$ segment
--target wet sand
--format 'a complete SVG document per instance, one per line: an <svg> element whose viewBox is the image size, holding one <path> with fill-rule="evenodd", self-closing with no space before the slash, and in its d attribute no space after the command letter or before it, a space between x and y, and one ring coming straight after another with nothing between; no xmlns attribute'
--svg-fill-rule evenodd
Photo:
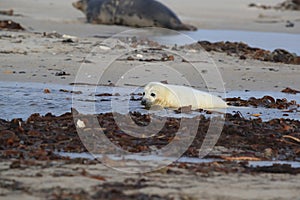
<svg viewBox="0 0 300 200"><path fill-rule="evenodd" d="M10 121L0 120L1 143L7 145L0 150L0 199L59 199L63 198L76 199L154 199L296 199L299 195L299 169L284 165L274 166L270 168L247 168L244 162L229 161L213 162L205 164L176 163L157 171L141 174L131 174L121 173L107 167L97 161L65 158L52 154L56 147L52 144L67 145L65 151L76 152L84 151L79 140L70 141L70 127L74 128L71 118L66 122L66 118L71 117L67 114L61 118L48 115L48 122L37 117L27 121L14 120ZM128 27L85 24L83 14L71 7L71 0L60 1L47 0L4 0L0 2L1 10L13 9L16 16L0 15L0 20L10 19L21 24L27 31L0 31L1 57L0 80L13 82L52 83L67 85L73 84L81 66L88 68L84 84L94 83L97 79L93 73L104 70L105 66L100 65L96 68L90 68L99 61L91 56L91 51L101 46L101 42L113 34L128 30ZM299 13L295 11L264 10L247 7L251 0L230 0L225 4L218 1L188 0L183 5L181 1L162 0L163 2L175 11L184 22L194 25L201 29L240 30L269 32L300 33ZM207 76L207 66L217 66L224 82L226 91L266 91L280 91L288 87L300 90L300 71L299 64L287 64L262 61L245 52L211 51L199 60L199 48L192 46L186 46L175 50L180 55L189 55L192 61L203 69L202 74ZM299 160L298 121L294 121L274 119L265 124L265 129L258 129L262 123L259 119L248 121L239 117L237 113L237 121L229 123L220 144L212 154L222 152L226 158L241 156L268 160L272 156L285 155L285 158L274 158L294 161ZM182 57L169 53L165 55L173 46L162 49L162 45L156 43L148 44L147 48L155 46L156 50L123 56L115 62L113 67L121 67L128 68L133 65L153 64L157 66L169 65L177 69L183 69L189 65ZM182 81L163 71L143 68L142 72L137 71L132 76L128 76L122 84L140 86L154 77L159 77L157 81L166 81L182 85ZM101 51L106 51L106 59L112 59L123 49L121 44L108 49L103 46ZM263 133L258 134L252 133L249 141L244 138L250 125L255 127ZM261 0L254 3L275 4L282 1ZM100 84L106 85L112 84L109 79L114 77L105 77ZM264 148L260 148L255 141L259 141L261 137L265 139ZM185 70L186 77L193 77L193 71ZM291 28L286 27L287 21L293 22L295 26ZM195 85L201 89L207 89L204 83ZM233 149L226 145L226 139L232 142ZM280 142L280 146L272 143L273 147L267 148L273 141ZM71 137L78 137L74 129ZM48 138L44 144L40 136ZM196 152L191 147L190 155ZM131 165L142 164L132 161ZM287 134L293 137L282 137ZM134 44L130 41L124 44ZM229 135L236 132L235 136ZM249 149L253 150L249 155ZM208 88L212 90L219 88Z"/></svg>
<svg viewBox="0 0 300 200"><path fill-rule="evenodd" d="M297 199L299 194L299 175L262 173L260 174L244 174L236 173L210 172L209 176L206 173L196 172L186 169L171 168L142 175L138 174L129 174L119 173L106 167L101 164L81 164L80 161L52 161L47 167L47 162L33 162L29 164L20 163L20 167L11 167L18 164L11 161L1 161L1 199L8 199L60 199L64 198L73 199L117 199L121 197L123 199L196 199L232 199L236 200L241 199Z"/></svg>

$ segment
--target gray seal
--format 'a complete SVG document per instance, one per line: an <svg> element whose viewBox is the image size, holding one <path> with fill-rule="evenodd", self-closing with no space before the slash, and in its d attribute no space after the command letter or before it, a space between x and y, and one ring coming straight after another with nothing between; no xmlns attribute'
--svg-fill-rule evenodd
<svg viewBox="0 0 300 200"><path fill-rule="evenodd" d="M113 25L121 25L135 27L159 27L171 29L176 30L197 30L197 28L193 26L182 23L175 13L167 7L161 3L154 0L80 0L71 4L76 8L82 11L86 16L88 23Z"/></svg>

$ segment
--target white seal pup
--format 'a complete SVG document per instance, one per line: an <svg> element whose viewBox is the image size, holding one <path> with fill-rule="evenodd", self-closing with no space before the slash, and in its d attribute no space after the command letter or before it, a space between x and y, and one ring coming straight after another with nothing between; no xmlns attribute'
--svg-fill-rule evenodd
<svg viewBox="0 0 300 200"><path fill-rule="evenodd" d="M164 108L178 108L183 107L190 106L194 109L199 109L199 108L203 109L222 108L226 108L229 106L221 98L206 92L201 91L194 89L190 87L175 85L165 84L158 82L149 82L144 88L143 97L141 103L143 105L148 109L152 106L160 106Z"/></svg>

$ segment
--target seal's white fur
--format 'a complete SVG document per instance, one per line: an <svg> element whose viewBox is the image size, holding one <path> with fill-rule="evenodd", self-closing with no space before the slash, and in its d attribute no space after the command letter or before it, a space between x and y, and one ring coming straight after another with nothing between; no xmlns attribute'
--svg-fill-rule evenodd
<svg viewBox="0 0 300 200"><path fill-rule="evenodd" d="M205 109L214 108L224 108L228 107L226 103L220 98L216 96L210 94L206 92L200 91L189 87L174 85L165 84L157 82L150 82L145 86L143 95L142 104L149 108L154 105L158 105L167 108L176 108L188 106L192 106L192 109L196 109L201 108Z"/></svg>

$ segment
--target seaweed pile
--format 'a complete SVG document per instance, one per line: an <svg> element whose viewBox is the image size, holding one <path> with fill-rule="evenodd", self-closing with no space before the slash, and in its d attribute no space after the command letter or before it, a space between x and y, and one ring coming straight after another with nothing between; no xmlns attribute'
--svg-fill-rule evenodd
<svg viewBox="0 0 300 200"><path fill-rule="evenodd" d="M70 152L87 152L86 148L82 143L76 129L74 118L80 118L85 123L81 128L87 135L94 134L104 134L110 141L124 149L131 152L147 152L154 148L159 149L167 145L173 140L179 140L185 137L190 137L190 126L188 123L199 123L197 133L191 145L186 151L184 155L192 157L198 157L199 150L206 135L211 119L201 115L189 121L184 128L185 133L178 135L177 132L182 119L175 118L155 119L156 120L166 120L164 127L157 133L154 132L150 137L134 137L125 133L118 125L115 121L115 117L122 114L112 113L100 114L96 116L67 113L60 116L55 116L49 113L44 116L37 114L33 114L25 121L18 119L14 119L10 121L0 120L0 142L1 140L0 159L6 159L14 158L21 159L29 159L46 160L59 159L55 152L59 151ZM237 157L244 156L256 158L264 160L274 159L285 160L298 160L300 156L300 121L288 119L273 119L267 122L263 122L260 118L254 119L245 119L238 113L233 115L229 113L225 115L225 124L216 146L221 146L231 150L231 156ZM138 125L146 127L150 119L150 114L144 114L136 113L129 113L134 122L126 124L128 128ZM90 120L96 120L98 125L96 128ZM217 157L222 155L216 155L210 154L209 157ZM99 133L99 123L102 131L103 132Z"/></svg>
<svg viewBox="0 0 300 200"><path fill-rule="evenodd" d="M236 56L240 58L242 60L248 59L252 59L269 62L281 63L290 64L294 64L299 65L300 63L300 57L283 49L276 49L273 51L266 50L258 48L252 47L242 42L228 42L230 41L224 42L217 42L213 43L208 41L199 41L197 44L193 44L193 47L199 45L207 51L210 52L212 51L224 53L231 56Z"/></svg>

